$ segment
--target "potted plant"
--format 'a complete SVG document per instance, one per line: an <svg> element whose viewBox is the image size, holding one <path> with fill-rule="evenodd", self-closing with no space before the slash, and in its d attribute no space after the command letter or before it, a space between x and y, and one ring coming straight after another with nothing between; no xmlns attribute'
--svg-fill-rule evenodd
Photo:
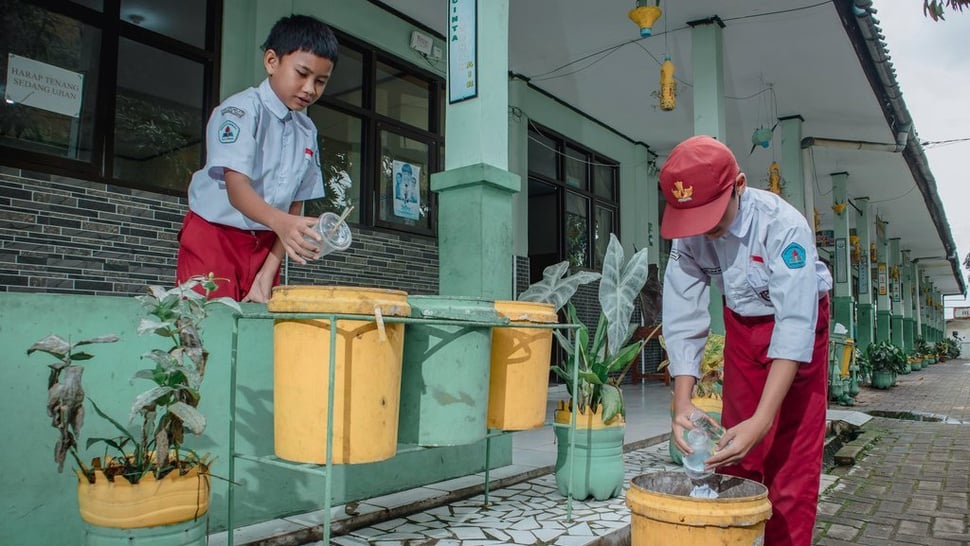
<svg viewBox="0 0 970 546"><path fill-rule="evenodd" d="M209 501L209 459L182 446L186 429L199 436L205 429L205 419L198 409L208 353L203 346L201 325L212 305L226 305L239 313L239 304L227 298L208 300L206 295L216 288L215 280L210 277L195 277L172 289L150 286L146 295L137 297L149 316L141 319L136 332L158 335L172 343L169 349L153 349L142 356L154 363L154 367L136 372L132 379L147 379L154 384L134 399L128 421L139 421L140 429L133 432L105 413L91 400L91 408L120 432L116 438L88 438L85 447L103 446L102 455L85 464L77 451L85 413L84 403L85 395L81 380L84 368L75 362L90 360L93 356L81 348L91 344L116 342L119 337L110 335L74 342L53 334L34 343L26 353L43 352L54 357L48 382L48 413L60 435L53 452L60 472L68 453L77 465L79 510L86 524L85 544L104 544L103 540L134 540L141 530L150 529L151 537L170 536L173 544L205 544L205 516Z"/></svg>
<svg viewBox="0 0 970 546"><path fill-rule="evenodd" d="M866 350L866 359L872 371L871 387L879 389L886 389L895 384L895 375L907 366L905 353L890 341L884 340L869 345Z"/></svg>
<svg viewBox="0 0 970 546"><path fill-rule="evenodd" d="M612 233L604 260L598 295L601 311L596 330L591 340L588 327L579 320L575 307L570 302L566 307L566 322L579 325L572 340L557 330L555 334L566 355L566 361L552 369L566 384L571 399L559 403L555 416L554 428L557 440L556 482L560 493L582 500L593 495L598 501L616 496L622 491L624 475L622 451L625 426L623 398L620 386L629 368L642 348L642 340L631 342L633 331L631 320L635 298L646 280L648 269L646 249L636 252L625 265L622 246ZM569 435L575 430L574 443Z"/></svg>

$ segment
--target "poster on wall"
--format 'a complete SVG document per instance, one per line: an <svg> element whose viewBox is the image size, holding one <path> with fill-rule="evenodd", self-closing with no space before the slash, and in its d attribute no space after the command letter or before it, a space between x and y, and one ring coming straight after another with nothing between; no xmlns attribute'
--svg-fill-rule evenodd
<svg viewBox="0 0 970 546"><path fill-rule="evenodd" d="M412 220L419 220L420 206L420 197L419 184L421 167L407 162L395 160L392 163L393 193L393 212L395 216Z"/></svg>
<svg viewBox="0 0 970 546"><path fill-rule="evenodd" d="M887 295L887 268L885 263L879 263L877 267L878 271L878 294L881 296Z"/></svg>
<svg viewBox="0 0 970 546"><path fill-rule="evenodd" d="M75 118L79 117L82 104L83 75L55 66L9 53L4 98L8 104L19 104L36 108Z"/></svg>
<svg viewBox="0 0 970 546"><path fill-rule="evenodd" d="M449 92L449 104L477 97L477 0L449 0L449 12L448 16L449 26L448 78Z"/></svg>

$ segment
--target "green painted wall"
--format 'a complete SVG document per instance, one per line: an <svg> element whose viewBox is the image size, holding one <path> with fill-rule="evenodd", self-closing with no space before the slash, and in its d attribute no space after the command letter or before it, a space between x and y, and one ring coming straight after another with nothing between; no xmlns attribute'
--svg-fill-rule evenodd
<svg viewBox="0 0 970 546"><path fill-rule="evenodd" d="M40 294L1 294L0 299L0 349L6 356L0 370L0 433L5 445L0 454L0 494L5 500L0 506L0 543L22 546L78 543L81 525L76 498L76 482L70 473L58 474L52 454L57 436L45 411L48 356L39 354L26 357L26 349L35 341L53 332L76 340L111 333L122 336L121 343L91 346L95 358L85 364L84 382L87 395L109 414L125 423L132 399L148 387L144 380L128 381L137 370L149 367L139 356L152 348L167 348L158 336L139 336L134 332L142 311L134 298ZM461 447L420 450L377 463L334 467L333 488L336 503L374 496L481 471L484 467L484 442ZM273 433L272 322L263 320L241 323L238 370L237 451L250 454L272 454ZM249 523L314 509L323 506L323 478L243 461L237 465L237 522ZM229 377L232 321L228 311L220 309L206 321L204 338L210 354L200 408L208 419L206 434L188 440L188 447L218 456L212 472L218 476L228 477ZM214 478L210 530L224 529L226 519L226 481ZM114 436L113 431L88 405L83 438ZM510 464L511 435L493 440L493 467ZM246 304L246 311L265 311L264 305Z"/></svg>

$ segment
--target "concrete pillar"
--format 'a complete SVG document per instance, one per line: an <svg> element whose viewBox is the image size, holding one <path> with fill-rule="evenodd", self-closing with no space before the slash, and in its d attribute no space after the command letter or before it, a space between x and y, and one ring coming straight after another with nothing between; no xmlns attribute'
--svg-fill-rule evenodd
<svg viewBox="0 0 970 546"><path fill-rule="evenodd" d="M521 190L521 181L517 175L508 171L509 135L508 116L508 30L509 0L491 0L478 3L476 32L477 54L477 96L446 106L446 171L432 175L431 189L438 193L439 288L441 295L456 295L500 299L512 298L512 259L513 194ZM449 3L449 19L454 15Z"/></svg>
<svg viewBox="0 0 970 546"><path fill-rule="evenodd" d="M902 299L901 292L901 265L900 238L889 238L889 259L891 314L890 328L891 332L890 337L891 341L898 347L904 347Z"/></svg>
<svg viewBox="0 0 970 546"><path fill-rule="evenodd" d="M860 252L860 258L858 264L858 308L856 342L858 348L862 351L875 340L874 334L875 320L873 302L873 293L871 280L872 270L871 272L870 246L873 242L871 226L871 219L869 197L857 198L855 202L861 211L856 226L856 233L859 238Z"/></svg>
<svg viewBox="0 0 970 546"><path fill-rule="evenodd" d="M848 173L844 172L831 173L833 189L832 193L833 225L835 244L832 263L834 284L833 293L833 319L834 323L843 325L848 330L847 337L855 339L855 330L853 316L854 297L852 293L851 258L849 240L849 223L850 211L854 210L848 202L847 188L848 184Z"/></svg>
<svg viewBox="0 0 970 546"><path fill-rule="evenodd" d="M912 351L914 344L914 334L913 327L915 323L913 312L913 302L914 298L913 289L914 284L913 280L912 271L913 266L909 249L901 252L901 260L900 273L903 325L903 347L907 352Z"/></svg>
<svg viewBox="0 0 970 546"><path fill-rule="evenodd" d="M801 148L803 118L799 115L779 117L781 136L781 150L780 165L784 185L782 189L782 196L805 216L811 227L814 221L814 192L806 192L805 178L803 172L803 152ZM810 206L806 199L806 193L812 194L812 202Z"/></svg>
<svg viewBox="0 0 970 546"><path fill-rule="evenodd" d="M726 127L725 88L723 73L722 32L724 25L718 17L688 22L691 29L692 65L693 67L694 135L702 134L713 136L722 142L726 142Z"/></svg>
<svg viewBox="0 0 970 546"><path fill-rule="evenodd" d="M722 31L724 25L719 18L714 17L707 19L687 22L691 29L694 130L694 135L708 135L716 138L722 142L726 142L726 133L725 87L723 74ZM710 330L715 333L724 333L722 294L713 284L710 288Z"/></svg>
<svg viewBox="0 0 970 546"><path fill-rule="evenodd" d="M876 341L891 340L891 307L889 291L889 279L891 271L889 260L889 247L885 232L885 223L877 218L875 224L877 241L876 242L878 258L877 263L877 302L876 325Z"/></svg>

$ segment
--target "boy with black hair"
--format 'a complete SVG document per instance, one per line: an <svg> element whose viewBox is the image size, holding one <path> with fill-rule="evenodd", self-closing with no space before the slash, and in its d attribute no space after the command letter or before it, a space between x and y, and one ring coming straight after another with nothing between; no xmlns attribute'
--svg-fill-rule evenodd
<svg viewBox="0 0 970 546"><path fill-rule="evenodd" d="M238 301L267 302L273 286L279 283L279 272L284 252L295 262L302 264L316 256L320 248L308 240L319 241L321 237L312 230L317 219L301 216L302 201L324 196L316 128L304 110L321 97L338 58L338 44L330 27L310 16L294 15L277 20L263 46L263 61L268 77L259 85L231 96L214 109L206 130L207 156L205 167L194 173L189 186L189 209L180 232L176 280L180 283L194 275L211 273L224 280L210 297L230 297Z"/></svg>

